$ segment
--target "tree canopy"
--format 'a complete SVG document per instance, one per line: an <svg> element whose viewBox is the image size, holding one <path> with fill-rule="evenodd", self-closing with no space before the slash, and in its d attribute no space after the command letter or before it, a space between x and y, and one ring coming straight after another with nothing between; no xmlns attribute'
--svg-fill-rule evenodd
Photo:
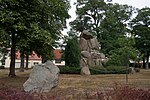
<svg viewBox="0 0 150 100"><path fill-rule="evenodd" d="M54 40L58 40L61 33L60 31L66 26L66 19L69 18L68 11L70 6L68 0L1 0L0 3L0 28L5 32L4 36L6 36L10 39L11 49L11 58L10 71L9 76L15 76L15 70L14 72L15 64L15 56L16 46L18 45L21 49L24 48L33 50L41 56L43 56L47 54L42 55L41 52L42 52L48 51L43 49L51 48L52 48L52 46L55 42ZM42 51L40 52L36 50L40 49ZM49 46L45 48L44 47L44 46Z"/></svg>
<svg viewBox="0 0 150 100"><path fill-rule="evenodd" d="M119 55L116 53L123 53L123 51L121 51L125 49L123 46L126 46L130 45L128 49L132 51L132 53L130 52L126 52L125 54L127 55L131 55L135 54L133 58L138 54L134 53L133 52L137 52L135 51L137 50L132 47L136 44L134 44L134 38L130 37L127 37L127 34L130 34L131 32L128 24L132 18L132 16L136 9L134 7L126 5L122 5L109 3L105 3L104 0L77 0L77 4L76 5L77 9L76 14L77 14L77 18L73 21L70 24L73 30L75 30L77 34L77 32L81 32L86 29L87 30L88 30L96 36L101 45L102 49L101 49L104 54L105 54L112 60L114 59L114 55L118 55L118 58L113 61L117 60L120 62L116 65L124 65L122 55ZM132 41L134 45L128 44L125 45L125 43L127 43L131 42ZM122 40L124 41L119 41Z"/></svg>
<svg viewBox="0 0 150 100"><path fill-rule="evenodd" d="M138 15L133 19L131 25L132 23L132 27L133 31L132 29L132 34L134 37L136 41L136 46L138 50L141 50L139 51L146 56L143 56L147 58L148 59L146 59L147 63L146 67L148 68L148 64L149 58L150 48L149 50L150 46L150 8L146 7L147 8L143 8L138 11ZM144 59L146 58L144 58L142 58Z"/></svg>
<svg viewBox="0 0 150 100"><path fill-rule="evenodd" d="M80 54L81 50L80 52L79 42L77 37L73 35L70 35L66 43L65 50L65 65L71 67L79 67L80 65L80 57L81 55Z"/></svg>

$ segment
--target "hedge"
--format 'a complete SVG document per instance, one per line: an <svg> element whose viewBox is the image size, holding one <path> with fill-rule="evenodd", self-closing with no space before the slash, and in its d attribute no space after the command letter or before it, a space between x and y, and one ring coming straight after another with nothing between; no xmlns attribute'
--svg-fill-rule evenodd
<svg viewBox="0 0 150 100"><path fill-rule="evenodd" d="M60 71L60 74L80 74L80 72L81 68L77 67L59 67Z"/></svg>
<svg viewBox="0 0 150 100"><path fill-rule="evenodd" d="M125 74L130 72L125 69L119 70L101 70L90 68L90 71L92 75L99 74Z"/></svg>
<svg viewBox="0 0 150 100"><path fill-rule="evenodd" d="M125 67L119 67L121 66L118 67L119 66L116 67L107 67L106 69L102 69L90 68L90 71L92 75L99 74L124 74L129 73L129 69L127 70L126 71ZM59 67L60 71L60 74L80 74L81 68L79 67ZM117 70L117 67L119 68Z"/></svg>

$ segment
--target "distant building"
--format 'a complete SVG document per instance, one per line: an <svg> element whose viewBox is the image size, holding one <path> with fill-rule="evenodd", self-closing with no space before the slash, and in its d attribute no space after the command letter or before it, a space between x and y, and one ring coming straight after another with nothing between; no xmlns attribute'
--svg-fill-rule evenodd
<svg viewBox="0 0 150 100"><path fill-rule="evenodd" d="M65 66L65 61L61 59L63 53L62 50L58 49L56 49L52 52L54 52L54 59L52 61L55 65L60 66ZM28 68L32 68L33 66L37 64L41 64L42 62L42 58L40 57L33 51L31 55L29 55L28 66ZM20 52L19 51L17 52L16 53L15 68L20 68L21 60L20 56ZM5 61L5 68L9 68L11 59L10 60L10 56L9 55ZM25 64L26 62L26 58L24 62Z"/></svg>

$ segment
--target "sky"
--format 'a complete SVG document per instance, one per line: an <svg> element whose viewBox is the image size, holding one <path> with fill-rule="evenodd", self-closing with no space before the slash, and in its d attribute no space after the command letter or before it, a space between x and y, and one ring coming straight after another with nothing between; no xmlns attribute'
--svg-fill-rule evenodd
<svg viewBox="0 0 150 100"><path fill-rule="evenodd" d="M112 0L112 3L126 4L140 9L146 7L150 7L150 0ZM76 13L75 12L76 8L74 4L73 6L74 2L76 2L76 0L70 0L71 9L69 11L69 15L70 13L71 17L68 21L67 19L67 29L66 29L62 32L65 36L67 32L70 28L69 25L69 22L74 20L76 17ZM108 0L103 0L106 1Z"/></svg>

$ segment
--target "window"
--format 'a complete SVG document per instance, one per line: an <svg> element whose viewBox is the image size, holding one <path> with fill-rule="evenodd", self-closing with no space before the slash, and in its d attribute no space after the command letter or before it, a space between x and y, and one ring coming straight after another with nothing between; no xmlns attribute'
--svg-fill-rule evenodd
<svg viewBox="0 0 150 100"><path fill-rule="evenodd" d="M34 62L34 65L40 64L38 62Z"/></svg>

